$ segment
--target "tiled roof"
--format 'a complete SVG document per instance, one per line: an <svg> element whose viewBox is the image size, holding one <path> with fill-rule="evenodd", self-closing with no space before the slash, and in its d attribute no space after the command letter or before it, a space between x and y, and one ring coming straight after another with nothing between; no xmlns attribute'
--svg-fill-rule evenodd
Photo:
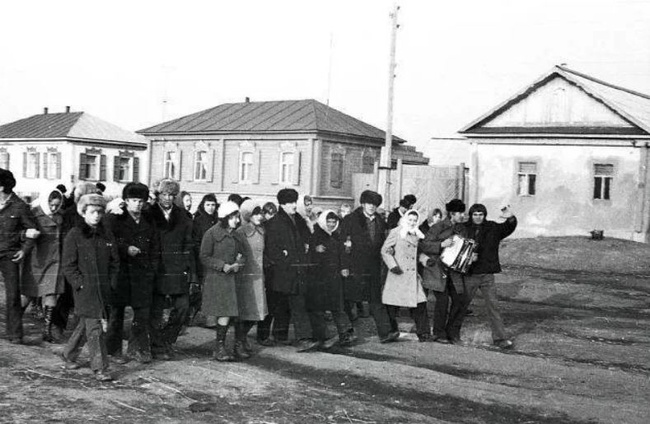
<svg viewBox="0 0 650 424"><path fill-rule="evenodd" d="M36 115L0 126L0 139L44 139L63 138L84 139L129 144L146 145L146 140L141 136L133 132L123 129L84 112L71 112L69 113L52 113Z"/></svg>
<svg viewBox="0 0 650 424"><path fill-rule="evenodd" d="M549 80L558 76L574 84L591 96L603 103L616 113L628 121L636 125L646 133L650 133L650 96L633 90L614 85L568 68L569 67L558 65L516 94L481 117L461 129L459 133L471 133L482 124L500 114L514 104L518 102L540 86L546 84Z"/></svg>
<svg viewBox="0 0 650 424"><path fill-rule="evenodd" d="M312 99L307 100L252 102L222 104L218 106L144 129L137 132L148 135L162 134L223 133L272 133L295 132L312 132L316 131L374 139L384 142L385 132L375 127L337 110ZM403 139L394 136L394 142L405 143Z"/></svg>

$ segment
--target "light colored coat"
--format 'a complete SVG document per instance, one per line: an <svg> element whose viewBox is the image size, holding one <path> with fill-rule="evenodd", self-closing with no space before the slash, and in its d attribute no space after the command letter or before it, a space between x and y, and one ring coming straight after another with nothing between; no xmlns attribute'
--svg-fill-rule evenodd
<svg viewBox="0 0 650 424"><path fill-rule="evenodd" d="M426 296L422 287L421 280L417 272L418 245L419 239L417 235L409 233L405 234L400 234L403 229L399 226L391 230L381 249L382 258L389 270L382 293L382 303L389 305L412 308L416 308L418 303L426 302ZM402 269L403 273L399 275L389 271L397 266Z"/></svg>
<svg viewBox="0 0 650 424"><path fill-rule="evenodd" d="M239 312L239 319L247 321L260 321L264 319L268 313L264 281L263 264L264 240L264 228L261 226L256 226L250 222L246 222L240 227L236 231L244 242L245 257L247 258L244 267L237 275L237 283L236 287Z"/></svg>

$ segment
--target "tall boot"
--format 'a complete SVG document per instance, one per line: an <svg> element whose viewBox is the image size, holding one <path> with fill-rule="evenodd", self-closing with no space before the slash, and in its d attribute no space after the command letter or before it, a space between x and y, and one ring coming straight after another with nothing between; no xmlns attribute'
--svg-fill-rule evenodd
<svg viewBox="0 0 650 424"><path fill-rule="evenodd" d="M234 359L232 355L229 354L226 348L226 337L228 329L228 325L224 326L217 323L216 330L216 349L213 358L218 361L223 362L227 361L231 361Z"/></svg>
<svg viewBox="0 0 650 424"><path fill-rule="evenodd" d="M45 306L43 310L44 327L43 328L42 338L44 342L53 343L55 342L55 338L53 337L52 330L52 319L54 307L50 306Z"/></svg>
<svg viewBox="0 0 650 424"><path fill-rule="evenodd" d="M238 320L235 325L235 341L234 354L236 359L239 360L249 359L251 355L248 352L246 348L247 340L247 334L251 327L247 321L240 321Z"/></svg>

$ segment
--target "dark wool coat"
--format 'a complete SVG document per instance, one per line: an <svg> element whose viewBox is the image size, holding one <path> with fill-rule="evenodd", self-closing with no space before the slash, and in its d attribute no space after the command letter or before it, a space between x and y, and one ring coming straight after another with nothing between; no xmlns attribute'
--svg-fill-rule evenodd
<svg viewBox="0 0 650 424"><path fill-rule="evenodd" d="M306 286L306 298L308 310L315 311L337 311L341 309L343 302L343 290L341 273L340 255L342 246L338 231L334 232L330 235L317 224L314 227L314 232L311 239L309 251L310 265L310 277ZM318 246L322 246L325 251L321 252L316 251Z"/></svg>
<svg viewBox="0 0 650 424"><path fill-rule="evenodd" d="M383 281L382 276L385 272L381 254L381 248L385 240L387 227L381 215L375 212L374 221L377 225L376 238L372 243L368 229L367 220L362 207L359 207L349 215L345 217L340 227L340 236L342 245L341 252L341 268L349 270L351 275L344 282L344 296L346 300L355 301L368 300L373 303L381 303ZM350 248L344 247L349 238L351 244Z"/></svg>
<svg viewBox="0 0 650 424"><path fill-rule="evenodd" d="M202 311L207 315L221 317L238 317L239 313L236 283L236 272L226 273L222 270L225 264L231 265L237 261L243 265L247 259L244 243L241 234L234 231L229 231L220 225L216 225L209 229L205 234L202 241L200 252L200 259L206 271L202 295ZM239 272L244 271L242 266ZM237 260L238 255L242 256Z"/></svg>
<svg viewBox="0 0 650 424"><path fill-rule="evenodd" d="M392 229L397 227L403 215L401 215L399 211L399 207L394 209L390 213L387 218L387 224L388 230L392 230Z"/></svg>
<svg viewBox="0 0 650 424"><path fill-rule="evenodd" d="M160 206L156 204L151 207L149 211L160 236L161 259L155 279L154 292L163 295L172 295L189 294L189 285L190 279L197 275L193 250L194 246L192 238L192 222L185 211L173 204L169 221L167 221Z"/></svg>
<svg viewBox="0 0 650 424"><path fill-rule="evenodd" d="M474 239L478 244L477 250L478 260L471 265L470 270L470 274L492 274L501 272L499 257L499 245L502 240L512 234L516 228L517 224L517 218L512 216L502 223L497 223L493 221L485 221L479 226L472 224L471 220L465 223L468 237Z"/></svg>
<svg viewBox="0 0 650 424"><path fill-rule="evenodd" d="M22 249L27 255L34 246L34 240L21 238L21 234L23 230L36 228L36 224L31 211L28 205L14 193L12 193L6 203L4 208L0 209L0 257L12 256Z"/></svg>
<svg viewBox="0 0 650 424"><path fill-rule="evenodd" d="M104 220L106 226L114 236L117 244L120 261L120 267L116 286L112 292L110 303L116 305L131 306L135 308L149 307L152 299L155 274L160 262L160 237L153 220L149 214L142 213L139 224L134 220L128 212L124 211L122 215L107 214ZM128 246L137 247L142 252L135 256L128 255Z"/></svg>
<svg viewBox="0 0 650 424"><path fill-rule="evenodd" d="M271 268L272 280L268 286L271 290L288 294L294 294L298 293L305 281L307 262L306 246L310 236L310 231L303 217L299 213L294 214L295 224L284 210L280 207L277 214L267 223L265 237L264 262Z"/></svg>
<svg viewBox="0 0 650 424"><path fill-rule="evenodd" d="M100 223L98 227L93 229L84 223L82 226L73 228L66 237L63 244L62 267L64 275L74 290L75 313L84 318L107 318L105 313L108 299L111 293L111 287L115 286L119 268L119 258L114 237Z"/></svg>
<svg viewBox="0 0 650 424"><path fill-rule="evenodd" d="M197 259L196 266L198 278L198 282L202 282L205 275L202 264L199 259L200 249L203 237L206 232L209 229L218 222L217 214L209 215L205 212L197 212L194 216L193 223L192 236L194 244L195 258Z"/></svg>
<svg viewBox="0 0 650 424"><path fill-rule="evenodd" d="M454 235L458 235L462 237L466 237L466 227L462 224L453 224L448 217L433 225L425 235L424 239L419 242L419 252L434 261L432 266L423 266L422 270L423 288L430 289L440 292L444 292L446 288L446 281L443 275L449 275L455 288L457 293L464 293L464 283L462 274L447 268L442 262L440 258L442 251L441 243Z"/></svg>

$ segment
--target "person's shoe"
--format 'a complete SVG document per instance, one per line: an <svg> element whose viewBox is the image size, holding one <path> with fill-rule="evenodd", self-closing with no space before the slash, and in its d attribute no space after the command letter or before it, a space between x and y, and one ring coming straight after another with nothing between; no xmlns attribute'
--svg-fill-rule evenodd
<svg viewBox="0 0 650 424"><path fill-rule="evenodd" d="M419 342L433 342L434 340L433 336L429 334L425 334L421 335L418 335L418 338Z"/></svg>
<svg viewBox="0 0 650 424"><path fill-rule="evenodd" d="M95 380L102 382L112 381L114 379L111 375L104 371L95 371L94 376Z"/></svg>
<svg viewBox="0 0 650 424"><path fill-rule="evenodd" d="M238 340L235 342L234 349L234 356L236 360L243 360L248 359L252 356L246 351L243 340Z"/></svg>
<svg viewBox="0 0 650 424"><path fill-rule="evenodd" d="M339 342L340 338L337 336L328 339L320 343L320 348L326 350L330 349L335 346Z"/></svg>
<svg viewBox="0 0 650 424"><path fill-rule="evenodd" d="M117 364L125 364L128 362L128 358L122 355L109 355L110 361Z"/></svg>
<svg viewBox="0 0 650 424"><path fill-rule="evenodd" d="M60 353L59 356L64 363L63 364L63 368L67 370L76 370L82 367L81 366L80 364L67 358L64 353Z"/></svg>
<svg viewBox="0 0 650 424"><path fill-rule="evenodd" d="M514 345L512 341L507 339L502 339L504 340L499 340L494 342L494 345L499 348L502 349L511 349Z"/></svg>
<svg viewBox="0 0 650 424"><path fill-rule="evenodd" d="M23 338L21 337L12 337L14 338L9 338L9 343L17 345L20 345L24 343Z"/></svg>
<svg viewBox="0 0 650 424"><path fill-rule="evenodd" d="M172 360L172 356L167 352L152 352L152 356L154 360L168 361Z"/></svg>
<svg viewBox="0 0 650 424"><path fill-rule="evenodd" d="M400 333L399 331L395 331L390 333L385 337L386 338L380 340L380 343L384 344L387 343L394 342L400 337Z"/></svg>
<svg viewBox="0 0 650 424"><path fill-rule="evenodd" d="M298 342L296 346L297 348L297 352L306 352L314 349L318 347L320 344L318 341L310 339L305 339L298 341Z"/></svg>
<svg viewBox="0 0 650 424"><path fill-rule="evenodd" d="M262 346L271 347L275 346L275 342L270 338L266 338L266 339L257 340L257 343Z"/></svg>
<svg viewBox="0 0 650 424"><path fill-rule="evenodd" d="M449 344L452 342L445 336L433 336L433 341L438 343L445 344Z"/></svg>
<svg viewBox="0 0 650 424"><path fill-rule="evenodd" d="M139 363L144 364L146 364L152 362L152 356L149 352L144 353L144 352L137 351L131 355L131 358Z"/></svg>
<svg viewBox="0 0 650 424"><path fill-rule="evenodd" d="M459 337L454 337L449 339L449 343L454 344L452 345L466 346L466 343Z"/></svg>

